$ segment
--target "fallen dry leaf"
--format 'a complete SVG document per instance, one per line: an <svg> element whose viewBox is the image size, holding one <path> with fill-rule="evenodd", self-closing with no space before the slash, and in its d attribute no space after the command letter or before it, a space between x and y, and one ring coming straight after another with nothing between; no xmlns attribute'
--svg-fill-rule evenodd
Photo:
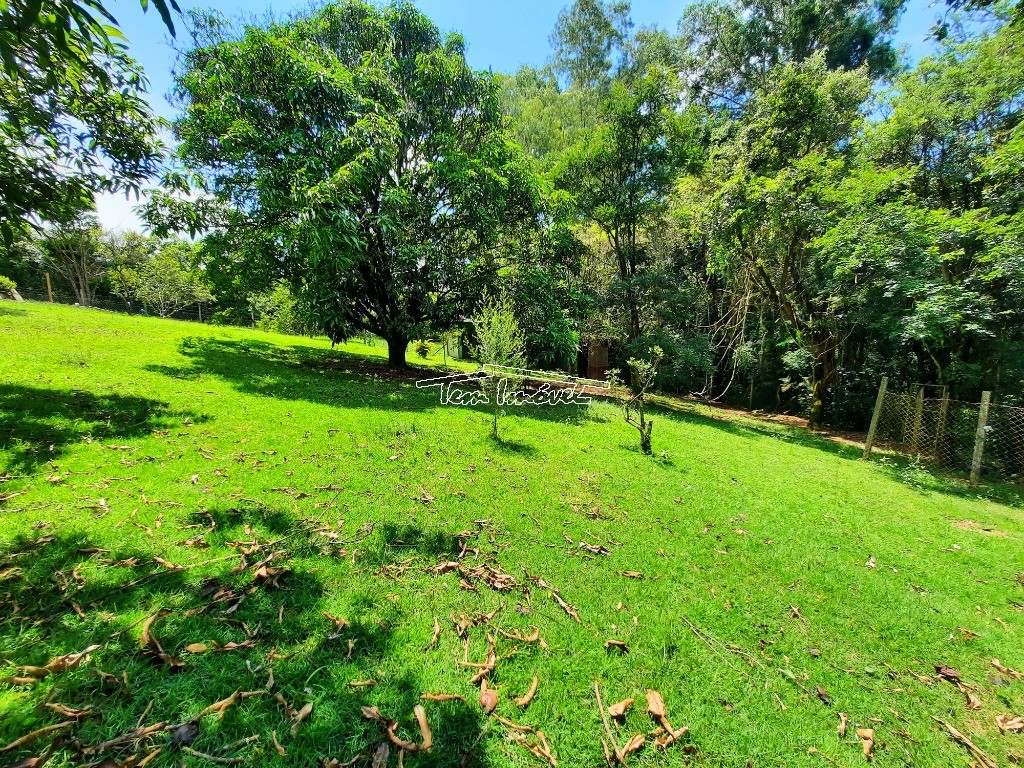
<svg viewBox="0 0 1024 768"><path fill-rule="evenodd" d="M998 658L993 658L991 663L994 668L1007 677L1011 678L1020 679L1024 678L1024 673L1012 670L1001 664Z"/></svg>
<svg viewBox="0 0 1024 768"><path fill-rule="evenodd" d="M863 753L866 760L869 761L872 759L872 754L875 743L875 737L874 730L870 728L856 728L856 736L861 739Z"/></svg>
<svg viewBox="0 0 1024 768"><path fill-rule="evenodd" d="M966 748L973 756L981 768L998 768L997 763L978 747L968 738L953 726L947 722L933 715L932 719L945 727L952 739Z"/></svg>
<svg viewBox="0 0 1024 768"><path fill-rule="evenodd" d="M622 748L621 750L624 755L629 755L642 749L645 743L645 736L641 734L636 734L629 739L629 740Z"/></svg>
<svg viewBox="0 0 1024 768"><path fill-rule="evenodd" d="M450 701L464 701L464 697L458 694L425 693L426 694L421 694L420 699L424 700L441 702Z"/></svg>
<svg viewBox="0 0 1024 768"><path fill-rule="evenodd" d="M1001 731L1009 733L1012 732L1019 732L1024 731L1024 717L1008 715L998 715L996 719L997 724Z"/></svg>
<svg viewBox="0 0 1024 768"><path fill-rule="evenodd" d="M846 736L849 720L846 714L842 712L838 713L839 721L837 728L837 732L840 738L845 738Z"/></svg>
<svg viewBox="0 0 1024 768"><path fill-rule="evenodd" d="M625 654L629 653L628 645L624 642L616 639L608 639L605 644L605 649L608 650L616 649Z"/></svg>
<svg viewBox="0 0 1024 768"><path fill-rule="evenodd" d="M276 750L281 757L288 755L285 749L279 742L275 729L272 732L272 740Z"/></svg>
<svg viewBox="0 0 1024 768"><path fill-rule="evenodd" d="M298 731L303 721L307 719L311 714L313 710L313 703L309 702L296 712L293 718L293 724L291 728L291 732L294 736Z"/></svg>
<svg viewBox="0 0 1024 768"><path fill-rule="evenodd" d="M0 753L10 751L30 744L52 732L64 730L75 725L75 720L70 720L40 728L19 738L0 749Z"/></svg>
<svg viewBox="0 0 1024 768"><path fill-rule="evenodd" d="M633 698L629 698L608 707L608 712L611 717L616 718L623 717L630 706L634 703L635 699Z"/></svg>
<svg viewBox="0 0 1024 768"><path fill-rule="evenodd" d="M532 680L531 685L527 692L523 696L514 699L515 704L520 707L526 707L533 699L537 691L539 683L539 678L535 675Z"/></svg>
<svg viewBox="0 0 1024 768"><path fill-rule="evenodd" d="M648 713L657 719L667 717L667 710L663 698L660 693L651 689L647 689L646 695L648 706Z"/></svg>

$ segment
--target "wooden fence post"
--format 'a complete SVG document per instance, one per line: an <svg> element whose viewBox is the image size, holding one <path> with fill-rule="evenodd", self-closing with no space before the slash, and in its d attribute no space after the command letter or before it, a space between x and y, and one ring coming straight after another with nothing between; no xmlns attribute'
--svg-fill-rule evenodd
<svg viewBox="0 0 1024 768"><path fill-rule="evenodd" d="M942 398L940 402L940 406L939 415L934 446L933 450L935 459L941 462L942 458L940 453L943 448L943 443L945 436L945 431L949 407L949 386L944 386L942 392Z"/></svg>
<svg viewBox="0 0 1024 768"><path fill-rule="evenodd" d="M983 391L979 411L979 415L970 479L971 484L976 484L979 479L981 470L984 448L989 407L991 398L991 391Z"/></svg>
<svg viewBox="0 0 1024 768"><path fill-rule="evenodd" d="M51 304L53 301L53 297L49 272L47 271L45 274L46 285L47 289L48 299Z"/></svg>
<svg viewBox="0 0 1024 768"><path fill-rule="evenodd" d="M912 451L914 455L919 457L921 453L921 433L924 399L924 385L919 385L915 406Z"/></svg>
<svg viewBox="0 0 1024 768"><path fill-rule="evenodd" d="M869 457L871 453L888 385L888 377L882 377L868 433L865 444L864 457L865 459Z"/></svg>

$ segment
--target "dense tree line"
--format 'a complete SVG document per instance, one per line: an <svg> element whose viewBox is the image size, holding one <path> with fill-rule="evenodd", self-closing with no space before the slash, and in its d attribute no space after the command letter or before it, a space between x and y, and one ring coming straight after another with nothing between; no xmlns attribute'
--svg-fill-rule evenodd
<svg viewBox="0 0 1024 768"><path fill-rule="evenodd" d="M409 341L443 335L477 312L485 295L500 296L514 309L530 364L572 369L581 343L606 341L618 369L658 351L657 388L809 414L812 424L864 425L879 378L950 386L953 396L971 400L984 388L1010 402L1024 391L1024 136L1020 121L1024 81L1024 24L1019 3L951 1L936 22L934 53L909 70L892 42L902 0L701 0L686 7L675 31L634 26L627 1L577 0L558 16L547 65L504 75L474 71L466 62L462 37L444 34L414 5L338 0L283 19L254 24L211 13L191 13L175 76L178 107L170 166L142 210L154 236L114 243L80 215L93 191L137 188L163 151L142 94L146 81L107 27L88 24L103 6L50 4L84 13L77 44L52 50L78 64L70 82L40 78L43 51L22 44L26 9L12 1L0 22L3 106L10 124L0 160L34 182L4 193L6 212L0 271L11 278L47 263L87 304L94 289L170 313L180 304L152 286L214 300L223 321L259 320L279 330L325 334L335 341L363 332L387 340L392 365L403 366ZM76 87L89 82L108 105L87 127L82 147L51 139L82 118ZM101 276L67 257L88 247ZM129 130L115 142L109 126L122 117ZM82 172L65 173L70 156ZM195 242L167 238L187 231Z"/></svg>

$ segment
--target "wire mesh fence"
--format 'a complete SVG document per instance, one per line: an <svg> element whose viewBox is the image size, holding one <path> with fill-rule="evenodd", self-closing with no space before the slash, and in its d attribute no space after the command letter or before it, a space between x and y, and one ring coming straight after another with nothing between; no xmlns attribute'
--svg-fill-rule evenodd
<svg viewBox="0 0 1024 768"><path fill-rule="evenodd" d="M983 471L997 473L1015 479L1024 479L1024 408L990 403L990 393L985 393L981 403L964 402L949 398L947 389L928 385L916 385L906 392L889 391L883 381L865 450L867 456L877 447L949 469L969 473L973 481L977 480Z"/></svg>
<svg viewBox="0 0 1024 768"><path fill-rule="evenodd" d="M158 314L137 303L129 304L121 300L105 298L96 298L90 303L90 307L124 314L158 316ZM166 315L170 318L200 322L210 322L214 313L213 308L208 305L195 304L182 307ZM79 303L77 297L69 293L54 291L52 297L44 290L27 290L19 288L18 293L24 300L59 303L73 305Z"/></svg>

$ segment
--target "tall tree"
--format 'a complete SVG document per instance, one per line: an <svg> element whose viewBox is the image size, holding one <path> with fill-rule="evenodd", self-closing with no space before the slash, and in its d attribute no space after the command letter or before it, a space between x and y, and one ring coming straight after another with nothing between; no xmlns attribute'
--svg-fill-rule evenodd
<svg viewBox="0 0 1024 768"><path fill-rule="evenodd" d="M603 106L601 123L582 135L577 145L565 155L556 170L556 183L572 197L580 216L587 224L596 226L604 237L615 263L616 279L609 289L611 309L623 312L625 319L625 337L631 341L641 334L645 286L645 270L650 260L647 232L665 211L666 196L690 149L690 114L676 112L672 77L663 70L651 69L646 75L628 83L615 81Z"/></svg>
<svg viewBox="0 0 1024 768"><path fill-rule="evenodd" d="M685 52L683 68L695 98L736 108L767 82L776 67L789 63L799 63L816 54L821 56L828 69L855 69L865 65L872 78L891 76L899 66L898 53L891 42L905 0L701 0L685 9L679 25L680 43Z"/></svg>
<svg viewBox="0 0 1024 768"><path fill-rule="evenodd" d="M621 64L632 27L629 1L575 0L573 5L562 10L550 39L553 50L552 60L555 71L567 78L571 86L579 88L590 88L609 84L617 64Z"/></svg>
<svg viewBox="0 0 1024 768"><path fill-rule="evenodd" d="M159 124L145 98L147 83L140 66L128 56L126 43L113 18L98 0L11 0L0 5L0 237L9 245L25 221L35 218L60 219L92 206L94 193L104 191L137 191L156 170L164 149L156 137ZM153 0L172 32L170 10L178 6L171 0Z"/></svg>
<svg viewBox="0 0 1024 768"><path fill-rule="evenodd" d="M218 18L197 17L197 46L185 54L177 88L185 110L175 127L184 164L203 172L210 192L232 212L219 222L229 230L246 229L260 232L259 251L289 279L318 328L336 341L363 329L387 339L391 366L404 366L408 340L445 328L457 318L459 302L486 268L491 245L504 224L532 215L534 192L528 162L506 136L496 78L468 67L459 35L442 36L435 25L409 2L379 8L357 0L343 0L288 21L247 27L236 34Z"/></svg>
<svg viewBox="0 0 1024 768"><path fill-rule="evenodd" d="M40 241L40 247L43 269L54 273L73 293L77 302L83 306L92 306L97 290L110 265L101 247L102 230L96 217L90 213L79 213L69 219L49 226Z"/></svg>
<svg viewBox="0 0 1024 768"><path fill-rule="evenodd" d="M824 56L819 54L802 63L785 65L773 73L763 89L756 92L733 136L713 150L705 177L683 197L696 205L694 226L706 233L712 247L710 268L754 287L756 298L779 317L797 348L807 356L811 395L810 421L813 428L820 427L838 371L837 362L843 328L837 299L846 285L836 277L839 264L824 262L812 242L826 229L824 196L842 179L846 171L849 142L864 121L861 106L870 92L870 80L863 71L829 72Z"/></svg>

